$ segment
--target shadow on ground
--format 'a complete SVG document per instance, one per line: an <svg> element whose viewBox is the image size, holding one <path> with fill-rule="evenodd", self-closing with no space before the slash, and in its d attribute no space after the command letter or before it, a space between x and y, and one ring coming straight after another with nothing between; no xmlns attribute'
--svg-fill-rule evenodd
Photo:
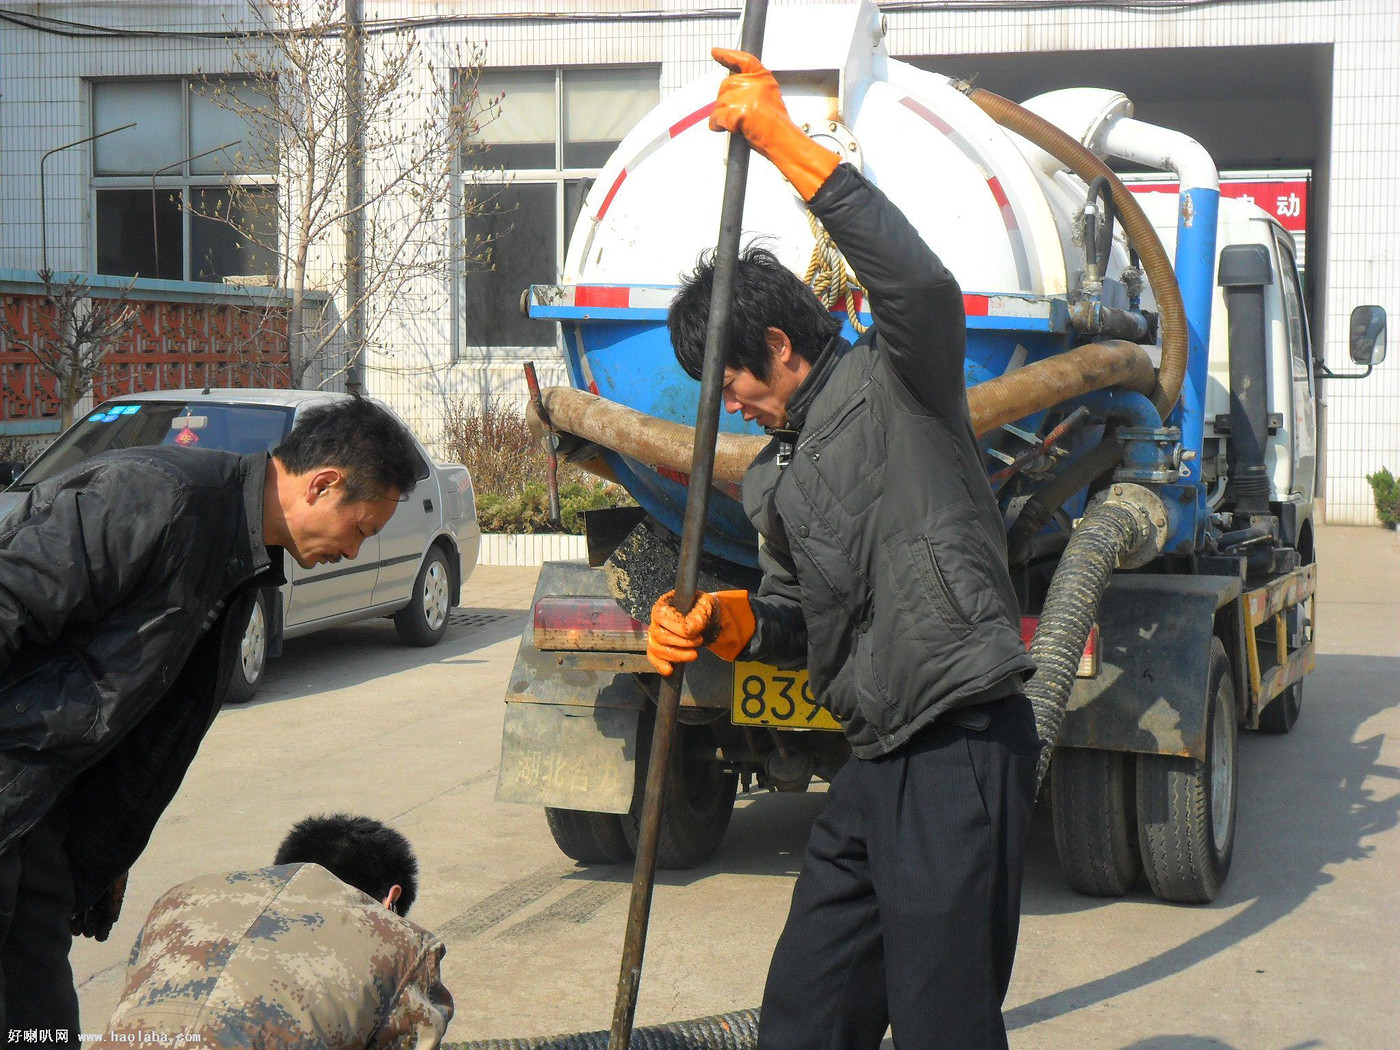
<svg viewBox="0 0 1400 1050"><path fill-rule="evenodd" d="M1094 1005L1176 975L1245 940L1293 912L1317 890L1333 881L1332 867L1368 860L1373 848L1365 840L1393 828L1400 819L1400 789L1377 790L1377 783L1394 786L1400 771L1378 761L1384 734L1367 732L1366 723L1377 713L1400 703L1400 658L1326 655L1318 658L1318 670L1308 679L1303 714L1293 733L1280 738L1245 732L1240 738L1241 784L1234 864L1223 894L1209 909L1230 910L1246 905L1213 928L1112 975L1052 993L1007 1011L1007 1027L1013 1031ZM1026 914L1052 914L1112 907L1112 902L1079 897L1064 887L1045 813L1040 812L1032 836L1023 906ZM1131 1044L1130 1050L1226 1047L1214 1040L1186 1035L1163 1035Z"/></svg>

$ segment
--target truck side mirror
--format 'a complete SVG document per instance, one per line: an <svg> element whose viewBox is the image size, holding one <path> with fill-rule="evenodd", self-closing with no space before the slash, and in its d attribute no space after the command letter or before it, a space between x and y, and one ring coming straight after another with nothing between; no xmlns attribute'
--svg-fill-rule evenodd
<svg viewBox="0 0 1400 1050"><path fill-rule="evenodd" d="M1314 360L1317 373L1326 379L1360 379L1369 376L1373 368L1384 360L1386 351L1385 340L1386 315L1383 307L1372 305L1354 307L1350 317L1349 328L1350 356L1353 363L1366 366L1364 371L1353 373L1335 373L1319 359Z"/></svg>
<svg viewBox="0 0 1400 1050"><path fill-rule="evenodd" d="M1357 306L1350 315L1350 356L1353 363L1370 368L1383 362L1386 354L1385 331L1386 327L1386 314L1383 306Z"/></svg>

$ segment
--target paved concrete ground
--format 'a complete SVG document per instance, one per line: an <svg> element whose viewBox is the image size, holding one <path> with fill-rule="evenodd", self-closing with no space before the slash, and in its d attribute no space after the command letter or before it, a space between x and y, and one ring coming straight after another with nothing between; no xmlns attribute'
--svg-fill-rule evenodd
<svg viewBox="0 0 1400 1050"><path fill-rule="evenodd" d="M201 872L266 864L287 826L306 813L342 808L386 818L412 838L422 861L422 896L412 916L447 940L446 979L458 1002L449 1040L602 1029L610 1022L631 869L579 868L555 850L540 812L493 802L504 688L534 583L534 570L480 568L468 586L468 607L441 647L425 651L400 648L388 622L362 624L289 643L254 704L222 711L193 768L132 875L125 912L106 944L82 941L73 952L87 1031L99 1027L118 997L126 953L152 900L167 887ZM1019 958L1006 1009L1014 1047L1086 1050L1300 1050L1325 1047L1387 1050L1400 1045L1400 921L1400 544L1381 529L1328 528L1320 534L1319 668L1307 683L1303 719L1289 737L1243 736L1239 833L1233 873L1221 898L1209 907L1168 907L1141 891L1120 902L1081 898L1064 888L1044 812L1034 827ZM743 797L720 855L701 870L662 874L655 897L638 1020L639 1025L756 1005L810 822L823 801L818 793Z"/></svg>

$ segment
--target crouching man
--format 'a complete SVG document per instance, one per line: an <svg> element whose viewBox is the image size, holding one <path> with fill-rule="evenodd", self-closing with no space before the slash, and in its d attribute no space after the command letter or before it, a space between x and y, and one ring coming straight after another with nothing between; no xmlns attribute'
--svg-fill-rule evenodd
<svg viewBox="0 0 1400 1050"><path fill-rule="evenodd" d="M115 1048L144 1042L189 1047L289 1048L430 1050L441 1044L454 1004L439 975L444 946L434 935L404 918L416 897L418 865L404 836L374 819L339 814L300 821L277 849L273 867L201 877L171 889L156 902L134 946L123 996L98 1047Z"/></svg>

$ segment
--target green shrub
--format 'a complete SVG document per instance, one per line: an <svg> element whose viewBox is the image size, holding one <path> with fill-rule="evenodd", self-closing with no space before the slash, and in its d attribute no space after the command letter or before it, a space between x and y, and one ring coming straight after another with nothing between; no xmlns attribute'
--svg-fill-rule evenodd
<svg viewBox="0 0 1400 1050"><path fill-rule="evenodd" d="M1383 467L1378 471L1366 477L1372 488L1376 509L1383 525L1391 526L1400 522L1400 484L1387 468Z"/></svg>
<svg viewBox="0 0 1400 1050"><path fill-rule="evenodd" d="M444 444L449 458L465 464L472 473L479 523L483 532L523 533L557 531L548 522L547 458L541 443L533 436L523 416L501 401L494 400L479 408L476 399L462 398L450 403L445 424ZM625 490L561 460L558 472L561 519L565 533L583 534L583 511L635 504Z"/></svg>

